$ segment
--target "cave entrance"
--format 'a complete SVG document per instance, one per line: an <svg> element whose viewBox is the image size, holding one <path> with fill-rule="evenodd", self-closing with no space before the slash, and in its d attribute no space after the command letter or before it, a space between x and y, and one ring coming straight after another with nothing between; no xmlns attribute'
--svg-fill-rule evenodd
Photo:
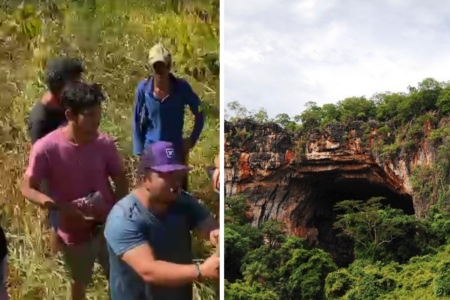
<svg viewBox="0 0 450 300"><path fill-rule="evenodd" d="M321 247L332 254L337 264L342 267L346 267L354 260L353 249L353 242L349 238L337 236L337 231L333 229L333 224L336 220L337 213L334 209L335 204L344 200L361 200L366 201L373 197L383 197L386 199L381 202L385 205L389 205L393 208L402 209L406 215L414 215L414 210L412 197L407 194L402 194L384 185L374 183L367 179L353 178L338 179L331 177L327 179L322 177L321 179L312 183L312 188L317 191L314 201L316 209L315 214L308 225L318 229L318 242Z"/></svg>

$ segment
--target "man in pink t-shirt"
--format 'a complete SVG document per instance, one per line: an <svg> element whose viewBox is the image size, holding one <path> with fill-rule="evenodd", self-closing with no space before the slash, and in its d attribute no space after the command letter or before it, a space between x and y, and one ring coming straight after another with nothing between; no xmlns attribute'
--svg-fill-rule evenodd
<svg viewBox="0 0 450 300"><path fill-rule="evenodd" d="M98 86L84 83L73 83L65 88L60 98L68 121L67 125L52 132L36 142L33 146L29 160L29 165L26 171L22 188L23 195L32 202L48 209L56 209L58 213L58 234L64 245L62 250L66 267L71 275L72 283L72 300L85 300L85 289L91 280L94 261L99 260L107 277L109 269L106 244L101 229L106 215L116 202L128 193L128 184L124 169L117 149L112 139L106 135L98 133L102 110L101 106L104 96ZM98 218L86 217L86 212L75 203L95 192L100 192L101 199L102 217ZM39 192L40 183L44 180L48 183L48 196ZM114 183L114 192L109 181L110 177Z"/></svg>

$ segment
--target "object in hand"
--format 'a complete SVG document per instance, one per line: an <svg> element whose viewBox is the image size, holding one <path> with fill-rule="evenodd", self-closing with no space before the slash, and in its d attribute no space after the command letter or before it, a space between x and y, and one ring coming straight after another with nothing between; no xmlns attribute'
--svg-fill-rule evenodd
<svg viewBox="0 0 450 300"><path fill-rule="evenodd" d="M86 217L94 219L104 219L107 213L107 209L102 197L101 193L97 191L97 192L92 193L85 197L78 200L74 201L77 207Z"/></svg>

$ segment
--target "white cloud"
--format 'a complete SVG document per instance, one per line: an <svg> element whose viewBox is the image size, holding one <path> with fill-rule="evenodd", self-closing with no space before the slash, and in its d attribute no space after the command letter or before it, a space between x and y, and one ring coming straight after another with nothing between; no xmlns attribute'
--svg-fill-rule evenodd
<svg viewBox="0 0 450 300"><path fill-rule="evenodd" d="M320 104L333 103L351 96L371 96L375 93L384 91L405 92L408 85L415 85L426 77L432 77L440 81L450 80L450 75L447 69L450 61L450 41L447 37L450 27L449 15L450 7L445 0L422 1L418 0L306 0L302 1L288 0L227 0L225 7L225 49L222 60L225 68L225 102L239 101L250 109L266 108L270 116L285 112L291 115L299 114L307 101L314 101Z"/></svg>

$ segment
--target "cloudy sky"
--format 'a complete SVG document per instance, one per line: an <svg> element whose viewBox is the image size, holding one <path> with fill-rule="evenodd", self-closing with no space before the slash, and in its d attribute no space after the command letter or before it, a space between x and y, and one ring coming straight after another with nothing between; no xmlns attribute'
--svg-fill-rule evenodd
<svg viewBox="0 0 450 300"><path fill-rule="evenodd" d="M292 116L300 113L307 101L314 101L320 104L333 103L351 96L371 96L376 92L406 92L408 85L416 86L418 82L427 77L432 77L440 81L450 81L450 3L445 0L232 0L222 1L225 13L224 50L221 60L225 67L225 102L238 101L252 111L264 107L272 118L279 113L287 113Z"/></svg>

